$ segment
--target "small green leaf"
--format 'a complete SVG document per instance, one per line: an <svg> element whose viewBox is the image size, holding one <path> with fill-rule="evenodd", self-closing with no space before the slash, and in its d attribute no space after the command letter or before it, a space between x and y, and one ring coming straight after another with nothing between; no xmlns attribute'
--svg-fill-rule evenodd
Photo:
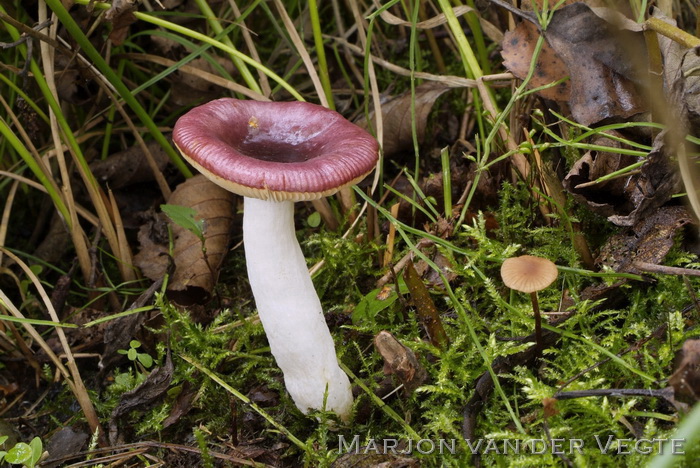
<svg viewBox="0 0 700 468"><path fill-rule="evenodd" d="M138 353L137 353L136 349L132 348L131 347L128 351L127 355L130 360L133 361L137 358Z"/></svg>
<svg viewBox="0 0 700 468"><path fill-rule="evenodd" d="M160 207L163 212L177 225L191 232L203 241L204 239L204 221L195 219L197 212L193 208L177 205L162 204Z"/></svg>
<svg viewBox="0 0 700 468"><path fill-rule="evenodd" d="M310 227L315 228L319 226L321 222L321 217L320 213L316 211L311 214L307 217L307 223Z"/></svg>
<svg viewBox="0 0 700 468"><path fill-rule="evenodd" d="M32 454L32 449L28 443L18 442L13 448L9 450L5 456L5 461L6 461L12 464L25 464L31 458Z"/></svg>
<svg viewBox="0 0 700 468"><path fill-rule="evenodd" d="M32 452L31 457L28 464L31 467L35 466L41 458L43 454L43 445L41 440L39 437L35 437L35 438L31 440L29 444L31 448Z"/></svg>
<svg viewBox="0 0 700 468"><path fill-rule="evenodd" d="M131 340L130 343L130 347L135 349L140 347L141 345L141 343L137 340Z"/></svg>
<svg viewBox="0 0 700 468"><path fill-rule="evenodd" d="M144 367L149 368L153 365L153 358L149 355L145 353L139 353L138 355L138 359Z"/></svg>

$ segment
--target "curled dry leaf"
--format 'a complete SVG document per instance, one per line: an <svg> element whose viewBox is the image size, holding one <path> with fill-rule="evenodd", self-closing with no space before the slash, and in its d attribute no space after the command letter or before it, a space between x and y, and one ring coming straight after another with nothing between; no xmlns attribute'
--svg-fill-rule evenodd
<svg viewBox="0 0 700 468"><path fill-rule="evenodd" d="M382 105L382 113L384 129L383 149L385 156L389 157L412 148L413 144L412 130L411 107L412 96L410 90L390 100ZM415 92L415 104L416 130L420 143L425 135L428 117L436 100L450 88L446 86L427 83L417 86ZM355 123L366 129L374 126L374 115L372 115L370 124L363 117Z"/></svg>
<svg viewBox="0 0 700 468"><path fill-rule="evenodd" d="M686 208L679 206L670 206L660 208L653 214L642 219L629 229L622 233L611 236L602 248L596 262L597 266L607 266L618 272L643 273L635 268L634 262L642 262L654 264L660 264L673 246L674 236L679 229L691 222L691 218Z"/></svg>
<svg viewBox="0 0 700 468"><path fill-rule="evenodd" d="M109 38L112 43L117 46L122 44L128 35L130 25L138 21L133 12L135 8L132 0L114 0L111 7L107 11L105 14L105 19L112 23L112 30L109 35Z"/></svg>
<svg viewBox="0 0 700 468"><path fill-rule="evenodd" d="M630 155L626 155L616 152L617 149L626 149L627 146L603 136L598 136L591 141L593 145L609 147L611 151L588 151L575 163L564 179L563 185L574 197L578 201L586 204L595 212L606 217L617 215L626 216L634 210L631 199L632 193L635 189L636 173L592 185L590 184L599 178L638 162L639 158ZM606 132L612 136L622 136L615 132Z"/></svg>
<svg viewBox="0 0 700 468"><path fill-rule="evenodd" d="M198 219L203 220L206 253L203 251L200 239L194 234L183 227L169 221L173 239L173 261L175 269L168 284L168 295L174 300L183 304L203 302L208 298L216 282L219 267L227 251L234 207L234 196L230 193L199 174L179 185L168 200L169 204L190 207L196 211ZM141 244L141 250L135 258L135 264L151 279L161 278L168 268L167 244L163 244L162 234L156 239L148 235L148 229L142 228L139 237Z"/></svg>
<svg viewBox="0 0 700 468"><path fill-rule="evenodd" d="M443 327L441 318L426 286L414 267L413 262L409 260L405 267L403 277L409 289L412 302L416 309L418 315L425 328L431 343L438 348L445 349L449 344L449 339Z"/></svg>
<svg viewBox="0 0 700 468"><path fill-rule="evenodd" d="M171 357L170 352L168 352L163 366L153 369L144 382L133 390L123 393L118 404L111 414L109 426L109 437L110 441L113 445L117 445L120 441L118 423L120 418L136 410L143 410L147 409L157 402L161 401L169 388L173 377L174 368Z"/></svg>
<svg viewBox="0 0 700 468"><path fill-rule="evenodd" d="M670 200L673 195L680 189L680 177L676 168L670 161L668 154L672 146L665 143L665 131L656 137L653 150L649 153L639 171L631 172L627 176L594 185L583 185L595 180L601 176L625 167L638 160L629 156L624 156L613 151L621 145L606 139L594 140L598 144L611 147L611 152L589 152L576 162L564 180L564 187L573 194L575 198L585 203L594 211L606 217L613 223L619 226L631 226L643 219Z"/></svg>
<svg viewBox="0 0 700 468"><path fill-rule="evenodd" d="M669 377L669 385L674 387L675 397L692 403L696 401L700 400L700 339L689 339L684 342L682 349L678 356L676 368L675 372Z"/></svg>
<svg viewBox="0 0 700 468"><path fill-rule="evenodd" d="M646 107L636 86L642 85L647 67L645 61L645 44L641 32L614 10L603 8L592 9L582 2L576 2L558 9L553 15L545 33L548 46L543 47L531 86L538 86L558 80L568 74L570 78L568 100L566 88L551 88L539 94L550 99L567 100L574 120L587 126L607 119L627 118L645 111ZM520 16L528 21L528 25L520 25L505 36L503 43L505 64L516 76L523 78L527 73L535 46L540 34L534 14L524 11Z"/></svg>
<svg viewBox="0 0 700 468"><path fill-rule="evenodd" d="M384 373L390 375L395 375L404 386L406 392L410 393L423 383L427 377L427 372L418 361L413 351L402 344L390 333L386 331L381 331L375 337L374 342L375 346L384 359Z"/></svg>
<svg viewBox="0 0 700 468"><path fill-rule="evenodd" d="M644 40L640 32L624 30L612 25L597 15L585 3L575 3L556 10L544 36L569 69L571 81L571 98L569 103L573 117L580 123L588 125L612 118L628 118L644 111L646 107L634 83L639 83L647 68L646 63L640 63L646 56Z"/></svg>

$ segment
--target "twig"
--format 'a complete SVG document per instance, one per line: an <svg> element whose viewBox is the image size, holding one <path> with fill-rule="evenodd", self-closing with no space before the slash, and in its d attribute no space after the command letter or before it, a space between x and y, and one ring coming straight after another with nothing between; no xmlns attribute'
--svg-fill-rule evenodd
<svg viewBox="0 0 700 468"><path fill-rule="evenodd" d="M664 398L670 401L674 398L674 391L672 387L667 387L663 389L628 389L624 388L620 389L596 389L573 391L559 392L552 396L558 400L564 400L580 398L606 396L625 397L637 397Z"/></svg>
<svg viewBox="0 0 700 468"><path fill-rule="evenodd" d="M671 275L700 276L700 270L689 269L687 268L666 266L642 261L633 261L632 267L645 272Z"/></svg>

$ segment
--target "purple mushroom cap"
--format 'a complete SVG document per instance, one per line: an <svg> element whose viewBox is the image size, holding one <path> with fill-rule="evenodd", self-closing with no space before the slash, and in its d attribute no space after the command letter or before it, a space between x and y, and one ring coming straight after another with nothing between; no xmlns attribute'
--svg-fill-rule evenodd
<svg viewBox="0 0 700 468"><path fill-rule="evenodd" d="M358 182L374 169L378 156L378 143L369 133L347 120L338 113L318 105L302 102L263 102L222 98L194 108L178 119L173 131L173 140L185 158L198 170L213 181L232 192L248 197L276 200L313 200L333 194L341 188Z"/></svg>

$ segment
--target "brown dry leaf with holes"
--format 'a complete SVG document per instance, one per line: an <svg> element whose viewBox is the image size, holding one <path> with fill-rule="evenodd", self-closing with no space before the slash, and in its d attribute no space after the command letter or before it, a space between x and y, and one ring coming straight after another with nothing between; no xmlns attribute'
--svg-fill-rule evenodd
<svg viewBox="0 0 700 468"><path fill-rule="evenodd" d="M377 350L382 356L384 360L384 373L388 375L395 375L403 385L407 393L410 393L423 383L427 377L427 372L418 361L413 351L402 344L390 333L386 331L381 331L375 336L374 343Z"/></svg>
<svg viewBox="0 0 700 468"><path fill-rule="evenodd" d="M569 93L568 100L565 89L552 88L541 93L546 98L559 100L567 100L574 120L586 126L609 119L625 119L646 111L646 104L642 99L638 87L643 86L645 73L647 69L645 44L641 33L633 27L631 22L614 10L606 8L592 8L581 2L575 2L560 8L555 12L544 34L548 45L543 48L533 80L532 85L537 86L561 79L568 73L570 79L567 85ZM520 26L506 35L502 44L507 67L517 76L523 78L527 72L539 34L534 13L525 14L528 25Z"/></svg>
<svg viewBox="0 0 700 468"><path fill-rule="evenodd" d="M408 91L382 104L382 113L384 129L383 148L385 156L390 157L404 151L412 150L413 144L411 110L412 93ZM416 130L419 142L422 142L425 135L428 117L436 100L443 94L452 88L441 85L429 83L417 86L415 92L415 104ZM374 118L372 114L370 124L363 118L359 119L356 123L364 129L375 128Z"/></svg>
<svg viewBox="0 0 700 468"><path fill-rule="evenodd" d="M170 298L181 304L201 303L207 300L216 282L219 267L228 250L228 244L234 213L234 195L208 180L203 175L197 175L179 185L168 200L168 204L192 207L197 213L197 218L204 222L204 232L206 255L202 250L200 239L188 230L176 224L169 222L172 233L174 271L169 281L167 291ZM163 244L162 233L159 239L150 238L145 229L140 232L141 250L135 258L135 263L145 275L152 279L163 277L168 265L167 244Z"/></svg>
<svg viewBox="0 0 700 468"><path fill-rule="evenodd" d="M506 32L502 44L501 54L504 60L504 66L518 78L525 79L528 74L531 62L539 34L536 26L529 22L519 22L514 30ZM531 89L547 85L565 78L569 76L569 71L566 65L557 55L548 43L544 42L537 60L536 69L528 85ZM568 101L570 97L570 85L567 80L554 86L538 91L537 94L546 99L557 101Z"/></svg>
<svg viewBox="0 0 700 468"><path fill-rule="evenodd" d="M640 82L648 67L641 61L646 59L645 45L642 33L618 28L604 20L583 3L575 3L557 10L554 14L545 34L546 39L569 69L570 75L571 97L569 104L574 119L581 124L590 125L608 119L625 119L645 111L646 107L635 84Z"/></svg>
<svg viewBox="0 0 700 468"><path fill-rule="evenodd" d="M669 378L669 385L674 387L675 397L690 403L700 400L700 339L688 339L684 343L678 357L675 371Z"/></svg>

